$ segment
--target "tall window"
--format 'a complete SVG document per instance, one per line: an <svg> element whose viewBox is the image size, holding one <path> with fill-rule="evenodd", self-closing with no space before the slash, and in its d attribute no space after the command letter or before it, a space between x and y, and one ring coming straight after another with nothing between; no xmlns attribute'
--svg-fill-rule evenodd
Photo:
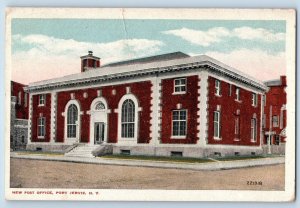
<svg viewBox="0 0 300 208"><path fill-rule="evenodd" d="M252 106L257 106L257 94L256 93L252 93Z"/></svg>
<svg viewBox="0 0 300 208"><path fill-rule="evenodd" d="M235 138L238 139L239 139L240 135L240 118L237 114L235 117Z"/></svg>
<svg viewBox="0 0 300 208"><path fill-rule="evenodd" d="M216 138L220 138L220 111L214 111L214 121L213 119L214 125L214 137Z"/></svg>
<svg viewBox="0 0 300 208"><path fill-rule="evenodd" d="M174 82L174 92L177 93L181 93L186 92L186 78L178 78L180 79L175 79Z"/></svg>
<svg viewBox="0 0 300 208"><path fill-rule="evenodd" d="M121 136L124 138L134 138L135 126L135 105L133 101L129 99L128 99L124 101L122 106L121 129L122 127Z"/></svg>
<svg viewBox="0 0 300 208"><path fill-rule="evenodd" d="M251 121L251 139L252 141L256 141L257 135L257 127L256 118L252 118Z"/></svg>
<svg viewBox="0 0 300 208"><path fill-rule="evenodd" d="M219 96L221 95L221 89L220 80L215 80L215 94Z"/></svg>
<svg viewBox="0 0 300 208"><path fill-rule="evenodd" d="M41 95L39 95L39 105L41 106L45 105L45 95L43 94Z"/></svg>
<svg viewBox="0 0 300 208"><path fill-rule="evenodd" d="M38 118L38 137L44 137L45 135L45 117L42 117Z"/></svg>
<svg viewBox="0 0 300 208"><path fill-rule="evenodd" d="M278 127L279 125L279 120L277 115L273 115L275 116L272 116L272 126L274 127Z"/></svg>
<svg viewBox="0 0 300 208"><path fill-rule="evenodd" d="M27 107L28 97L28 93L24 93L24 107Z"/></svg>
<svg viewBox="0 0 300 208"><path fill-rule="evenodd" d="M236 100L239 101L240 101L240 88L236 87L235 96L236 94Z"/></svg>
<svg viewBox="0 0 300 208"><path fill-rule="evenodd" d="M67 115L67 137L70 138L76 138L77 134L77 128L78 114L78 110L75 104L71 104L68 108Z"/></svg>
<svg viewBox="0 0 300 208"><path fill-rule="evenodd" d="M18 104L21 105L22 101L21 92L20 90L18 93Z"/></svg>
<svg viewBox="0 0 300 208"><path fill-rule="evenodd" d="M172 128L173 126L172 132L172 136L186 136L187 118L187 111L185 110L174 110L172 113Z"/></svg>

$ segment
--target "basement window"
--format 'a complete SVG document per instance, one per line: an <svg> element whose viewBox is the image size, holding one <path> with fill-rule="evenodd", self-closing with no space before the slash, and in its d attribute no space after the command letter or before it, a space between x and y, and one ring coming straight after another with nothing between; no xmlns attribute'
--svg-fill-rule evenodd
<svg viewBox="0 0 300 208"><path fill-rule="evenodd" d="M235 152L234 155L236 156L240 156L240 152Z"/></svg>
<svg viewBox="0 0 300 208"><path fill-rule="evenodd" d="M179 151L171 151L171 157L182 157L183 155L183 153Z"/></svg>
<svg viewBox="0 0 300 208"><path fill-rule="evenodd" d="M37 151L42 151L42 148L41 147L37 147L36 150Z"/></svg>
<svg viewBox="0 0 300 208"><path fill-rule="evenodd" d="M214 152L214 156L217 157L221 157L221 153L219 152Z"/></svg>
<svg viewBox="0 0 300 208"><path fill-rule="evenodd" d="M121 152L121 155L130 155L131 151L130 153L130 150L121 150L120 154Z"/></svg>
<svg viewBox="0 0 300 208"><path fill-rule="evenodd" d="M254 156L257 154L255 152L251 152L251 155Z"/></svg>

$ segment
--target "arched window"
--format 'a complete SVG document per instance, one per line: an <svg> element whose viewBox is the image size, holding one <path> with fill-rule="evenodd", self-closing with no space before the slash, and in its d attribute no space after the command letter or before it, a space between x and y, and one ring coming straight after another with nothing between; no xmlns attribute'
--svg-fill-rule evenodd
<svg viewBox="0 0 300 208"><path fill-rule="evenodd" d="M104 102L103 104L101 101L97 103L95 107L95 110L104 110L105 108Z"/></svg>
<svg viewBox="0 0 300 208"><path fill-rule="evenodd" d="M134 102L130 99L127 99L123 102L122 107L121 125L122 131L121 129L121 134L122 138L134 138L135 126L135 106Z"/></svg>
<svg viewBox="0 0 300 208"><path fill-rule="evenodd" d="M76 138L77 127L78 115L78 109L75 104L71 104L68 108L67 115L67 137L70 138Z"/></svg>

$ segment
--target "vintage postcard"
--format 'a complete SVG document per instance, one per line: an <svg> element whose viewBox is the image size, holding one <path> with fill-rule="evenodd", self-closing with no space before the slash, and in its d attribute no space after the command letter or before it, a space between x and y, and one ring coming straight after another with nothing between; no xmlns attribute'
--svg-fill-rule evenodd
<svg viewBox="0 0 300 208"><path fill-rule="evenodd" d="M127 9L55 8L6 8L6 129L4 137L6 142L5 156L6 166L6 200L65 200L182 201L293 201L295 191L295 11L286 9Z"/></svg>

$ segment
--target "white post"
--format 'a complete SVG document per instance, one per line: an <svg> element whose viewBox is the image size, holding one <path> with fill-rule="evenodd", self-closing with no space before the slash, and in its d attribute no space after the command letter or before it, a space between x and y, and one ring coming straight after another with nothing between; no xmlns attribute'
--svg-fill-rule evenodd
<svg viewBox="0 0 300 208"><path fill-rule="evenodd" d="M268 154L271 154L271 139L272 125L272 104L270 107L270 124L269 131L268 146Z"/></svg>

